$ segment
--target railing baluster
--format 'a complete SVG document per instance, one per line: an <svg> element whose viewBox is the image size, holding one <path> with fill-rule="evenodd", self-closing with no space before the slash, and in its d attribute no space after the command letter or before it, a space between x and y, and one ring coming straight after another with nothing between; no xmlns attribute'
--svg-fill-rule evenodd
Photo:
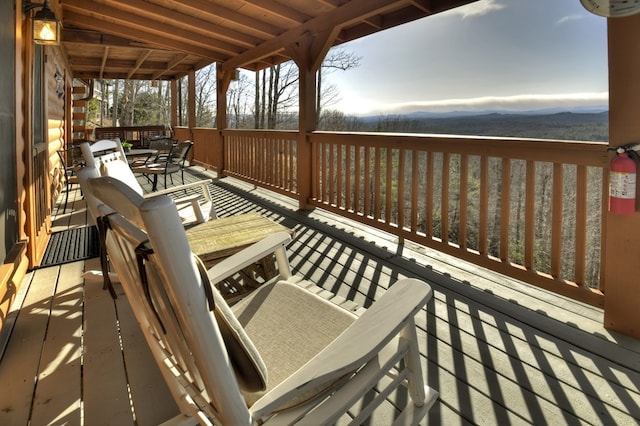
<svg viewBox="0 0 640 426"><path fill-rule="evenodd" d="M390 148L386 148L386 172L385 195L385 207L384 222L388 224L392 224L393 222L392 213L393 193L393 162L394 154L397 150Z"/></svg>
<svg viewBox="0 0 640 426"><path fill-rule="evenodd" d="M561 258L562 236L562 223L563 201L563 165L560 163L553 163L553 170L552 220L551 237L551 274L554 278L559 279L561 275Z"/></svg>
<svg viewBox="0 0 640 426"><path fill-rule="evenodd" d="M345 169L346 173L345 180L345 207L344 205L346 211L355 211L351 203L352 201L352 184L351 180L354 168L352 166L352 151L354 147L350 144L345 146L346 152Z"/></svg>
<svg viewBox="0 0 640 426"><path fill-rule="evenodd" d="M396 207L398 218L397 225L398 223L398 228L402 229L405 228L405 177L405 164L406 150L400 148L399 152L398 173L397 182L398 180L398 193L396 199Z"/></svg>
<svg viewBox="0 0 640 426"><path fill-rule="evenodd" d="M329 144L328 164L329 170L328 169L329 190L329 194L328 199L329 204L335 204L335 180L336 176L335 171L335 161L336 163L335 154L335 144Z"/></svg>
<svg viewBox="0 0 640 426"><path fill-rule="evenodd" d="M460 213L459 216L458 243L461 248L466 249L467 247L468 200L468 185L469 163L467 155L462 155L460 160L459 187L459 209Z"/></svg>
<svg viewBox="0 0 640 426"><path fill-rule="evenodd" d="M434 191L434 160L432 151L427 151L426 178L426 186L427 190L426 199L426 204L425 233L428 238L433 238L434 234L433 229L433 213Z"/></svg>
<svg viewBox="0 0 640 426"><path fill-rule="evenodd" d="M524 260L524 267L528 270L533 271L535 267L534 262L535 232L535 189L536 183L535 162L532 160L526 160L526 178L525 213L525 237Z"/></svg>
<svg viewBox="0 0 640 426"><path fill-rule="evenodd" d="M337 184L336 204L338 207L342 207L343 181L344 170L343 163L343 154L344 144L338 144L337 147L337 174L336 172Z"/></svg>
<svg viewBox="0 0 640 426"><path fill-rule="evenodd" d="M321 172L320 167L313 166L311 171L312 185L312 192L311 197L316 200L321 200L320 190L321 184ZM313 142L311 146L311 156L312 164L316 165L320 163L319 152L323 143Z"/></svg>
<svg viewBox="0 0 640 426"><path fill-rule="evenodd" d="M354 189L354 201L353 210L356 215L362 211L360 204L361 196L360 198L361 188L361 147L356 145L354 148L354 152L355 156L354 160L355 164Z"/></svg>
<svg viewBox="0 0 640 426"><path fill-rule="evenodd" d="M371 174L370 176L371 168L371 148L365 145L365 165L364 188L363 187L364 195L364 203L365 201L364 210L364 217L372 217L373 215L371 209L371 193L372 193L370 185L371 185Z"/></svg>
<svg viewBox="0 0 640 426"><path fill-rule="evenodd" d="M488 256L488 228L489 200L489 157L483 154L480 159L480 182L479 233L479 253L483 256Z"/></svg>
<svg viewBox="0 0 640 426"><path fill-rule="evenodd" d="M579 165L576 171L576 207L575 240L574 281L579 285L584 286L586 282L585 271L586 247L587 215L587 166Z"/></svg>
<svg viewBox="0 0 640 426"><path fill-rule="evenodd" d="M418 193L420 188L419 169L419 157L420 153L416 150L409 151L411 158L411 183L412 181L411 190L411 220L410 229L412 234L416 234L418 230Z"/></svg>
<svg viewBox="0 0 640 426"><path fill-rule="evenodd" d="M329 177L327 175L327 152L328 148L327 144L323 144L321 148L321 171L322 175L321 179L322 183L321 194L320 199L324 202L328 201L327 194L328 196L328 181Z"/></svg>
<svg viewBox="0 0 640 426"><path fill-rule="evenodd" d="M374 221L380 221L381 217L381 148L376 146L375 150L374 171L374 195L373 199L374 203Z"/></svg>
<svg viewBox="0 0 640 426"><path fill-rule="evenodd" d="M449 241L449 192L450 170L450 154L446 152L442 154L442 173L441 196L441 239L446 245Z"/></svg>
<svg viewBox="0 0 640 426"><path fill-rule="evenodd" d="M500 259L504 262L509 262L509 243L510 221L511 186L511 160L507 158L502 158L501 177L500 223Z"/></svg>

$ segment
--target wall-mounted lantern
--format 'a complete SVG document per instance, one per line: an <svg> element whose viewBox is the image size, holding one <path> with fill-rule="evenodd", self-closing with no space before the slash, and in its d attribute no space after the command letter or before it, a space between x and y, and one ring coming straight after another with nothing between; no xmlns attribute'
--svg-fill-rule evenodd
<svg viewBox="0 0 640 426"><path fill-rule="evenodd" d="M41 9L34 14L32 18L32 35L33 41L37 44L43 44L58 45L60 42L61 36L60 36L62 24L56 17L49 7L49 1L45 0L44 3L33 3L28 1L24 3L23 10L25 14L35 8L41 7Z"/></svg>

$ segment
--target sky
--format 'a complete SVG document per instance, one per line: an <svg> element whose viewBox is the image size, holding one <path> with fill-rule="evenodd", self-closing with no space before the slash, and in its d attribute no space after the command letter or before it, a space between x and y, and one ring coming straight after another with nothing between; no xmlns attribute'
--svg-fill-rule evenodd
<svg viewBox="0 0 640 426"><path fill-rule="evenodd" d="M579 107L606 107L608 99L606 19L585 11L579 0L481 0L472 4L406 24L341 45L345 49L361 57L360 67L345 71L336 71L323 78L336 86L342 98L330 108L357 115L374 114L391 114L418 111L432 112L506 110L520 111L562 107L568 110Z"/></svg>

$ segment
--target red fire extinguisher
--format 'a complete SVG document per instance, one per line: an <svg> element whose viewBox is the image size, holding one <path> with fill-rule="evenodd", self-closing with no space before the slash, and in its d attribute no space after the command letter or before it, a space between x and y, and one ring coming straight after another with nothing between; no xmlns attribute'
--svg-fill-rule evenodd
<svg viewBox="0 0 640 426"><path fill-rule="evenodd" d="M610 168L610 182L609 209L611 213L622 215L632 215L635 211L636 185L636 177L637 169L636 162L629 155L624 148L618 148L616 157L611 161Z"/></svg>

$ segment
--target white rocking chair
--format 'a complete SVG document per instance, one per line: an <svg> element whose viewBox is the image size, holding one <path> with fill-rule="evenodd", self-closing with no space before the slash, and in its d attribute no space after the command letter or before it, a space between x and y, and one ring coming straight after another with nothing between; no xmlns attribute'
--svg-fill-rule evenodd
<svg viewBox="0 0 640 426"><path fill-rule="evenodd" d="M137 192L146 197L154 197L160 195L173 195L178 206L190 208L188 219L196 223L201 223L217 217L212 197L208 186L213 179L204 179L189 183L171 187L162 191L157 191L143 195L143 189L137 180L134 173L128 164L125 155L119 142L108 140L103 140L90 145L86 142L79 144L87 167L91 167L97 171L97 175L114 177L126 183ZM184 195L183 192L192 189L196 191L190 195ZM96 177L96 172L92 171L88 178ZM83 189L83 192L91 191Z"/></svg>
<svg viewBox="0 0 640 426"><path fill-rule="evenodd" d="M219 424L223 425L296 424L322 425L340 422L360 424L381 407L391 392L406 390L408 403L393 414L395 424L418 424L437 398L437 393L424 384L414 318L433 295L428 284L415 279L402 279L393 284L386 293L359 317L305 289L308 283L291 274L285 248L291 237L285 233L274 235L226 259L207 271L192 254L174 202L167 196L145 199L120 181L102 176L90 182L100 210L110 229L107 235L108 253L145 337L182 414L171 420L172 424ZM211 283L230 275L270 253L275 256L280 275L230 308Z"/></svg>

